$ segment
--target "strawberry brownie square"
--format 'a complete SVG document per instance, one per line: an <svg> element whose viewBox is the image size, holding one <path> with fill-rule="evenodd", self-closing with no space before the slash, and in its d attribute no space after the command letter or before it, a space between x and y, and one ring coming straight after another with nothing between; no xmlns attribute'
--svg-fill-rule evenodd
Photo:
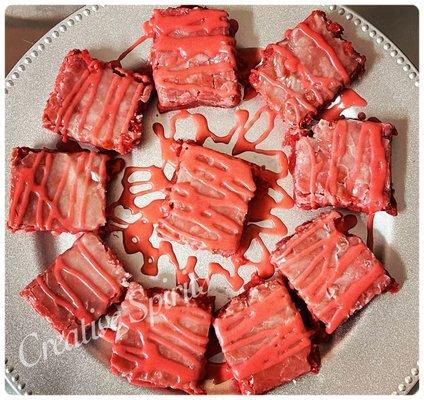
<svg viewBox="0 0 424 400"><path fill-rule="evenodd" d="M329 20L324 12L315 10L302 22L292 29L286 30L284 39L278 43L268 45L263 54L263 58L259 66L250 73L250 84L260 93L271 108L277 112L287 123L300 128L307 126L322 108L326 104L334 99L339 92L364 72L365 56L361 55L353 48L352 43L342 38L343 26Z"/></svg>
<svg viewBox="0 0 424 400"><path fill-rule="evenodd" d="M57 257L53 264L37 277L22 290L20 294L36 312L46 319L55 331L69 344L75 344L84 337L85 331L91 327L90 325L107 313L111 305L120 302L129 276L116 256L92 233L86 233L76 240L72 247Z"/></svg>
<svg viewBox="0 0 424 400"><path fill-rule="evenodd" d="M122 305L122 311L118 321L117 330L112 350L111 369L114 374L124 377L132 384L143 386L163 388L169 387L192 394L204 393L198 384L203 376L205 361L205 355L211 321L211 303L204 297L193 298L177 290L145 289L140 284L132 282L129 286L125 299Z"/></svg>
<svg viewBox="0 0 424 400"><path fill-rule="evenodd" d="M234 107L240 102L241 96L240 86L236 74L237 66L235 54L235 41L227 12L217 9L209 9L201 7L176 7L178 8L155 9L149 24L154 40L151 50L150 57L155 85L158 97L158 108L161 112L165 111L199 106L228 107Z"/></svg>
<svg viewBox="0 0 424 400"><path fill-rule="evenodd" d="M247 215L249 202L254 196L256 188L251 166L243 160L194 144L184 143L181 147L179 155L179 164L169 194L162 207L163 216L159 221L157 229L158 235L166 239L189 245L194 249L202 249L228 256L233 254L237 251Z"/></svg>
<svg viewBox="0 0 424 400"><path fill-rule="evenodd" d="M142 113L152 91L152 85L148 76L140 73L130 71L93 58L87 50L75 50L69 52L63 61L43 114L43 126L61 135L64 141L70 138L83 143L89 143L102 149L113 150L122 154L130 152L136 144L140 143L142 131Z"/></svg>
<svg viewBox="0 0 424 400"><path fill-rule="evenodd" d="M294 153L294 197L296 205L304 209L314 209L331 205L337 207L367 213L374 213L378 211L385 211L396 216L396 204L391 183L391 144L392 136L397 133L395 128L390 124L371 121L363 121L348 119L341 119L333 122L321 120L312 128L313 137L305 136L300 138L296 143Z"/></svg>
<svg viewBox="0 0 424 400"><path fill-rule="evenodd" d="M392 282L392 278L388 275L380 262L359 237L343 233L340 228L341 214L335 211L330 211L319 216L313 220L298 227L293 235L284 239L280 242L271 257L271 261L288 280L289 284L306 304L309 310L315 319L324 323L326 328L326 332L330 334L343 322L357 310L361 309L373 298L384 291Z"/></svg>
<svg viewBox="0 0 424 400"><path fill-rule="evenodd" d="M65 232L76 233L87 231L94 231L105 224L105 201L106 184L108 179L106 166L109 156L94 152L86 151L70 153L58 152L46 149L14 148L12 152L11 169L10 209L7 224L12 231L22 230L27 231L51 231L57 233Z"/></svg>
<svg viewBox="0 0 424 400"><path fill-rule="evenodd" d="M261 394L307 373L311 371L310 355L312 350L312 344L310 338L310 333L306 330L299 312L292 301L287 289L281 281L275 279L249 288L243 293L232 299L219 313L213 324L224 355L242 394Z"/></svg>

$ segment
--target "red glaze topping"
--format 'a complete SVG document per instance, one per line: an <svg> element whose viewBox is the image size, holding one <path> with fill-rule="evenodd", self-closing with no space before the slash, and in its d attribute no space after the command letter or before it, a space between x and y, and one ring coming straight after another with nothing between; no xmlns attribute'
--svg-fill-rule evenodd
<svg viewBox="0 0 424 400"><path fill-rule="evenodd" d="M154 41L151 51L151 61L154 79L159 101L158 108L162 111L206 105L224 107L232 107L240 102L240 91L235 72L237 68L235 57L235 40L230 34L230 24L228 20L228 15L225 11L214 9L177 7L164 10L156 9L150 21L150 28L154 37Z"/></svg>
<svg viewBox="0 0 424 400"><path fill-rule="evenodd" d="M169 196L162 209L165 218L160 219L157 231L160 236L183 243L189 244L196 249L206 249L228 255L235 253L238 247L246 215L248 211L248 203L252 198L256 189L250 166L243 161L203 147L190 144L183 144L180 155L176 181L172 186Z"/></svg>
<svg viewBox="0 0 424 400"><path fill-rule="evenodd" d="M262 62L258 68L253 70L250 79L251 84L263 96L270 107L279 113L286 122L298 127L305 127L317 113L322 106L333 99L338 92L363 72L365 60L364 56L358 54L353 48L350 42L341 39L342 27L328 20L322 11L314 11L311 15L293 29L287 31L284 40L276 44L270 45L266 48Z"/></svg>
<svg viewBox="0 0 424 400"><path fill-rule="evenodd" d="M271 259L274 264L287 278L290 284L304 301L315 318L325 323L327 333L331 333L354 312L367 304L372 298L386 289L391 280L380 263L358 236L347 236L337 229L337 221L342 217L337 211L331 211L297 228L295 234L279 243Z"/></svg>
<svg viewBox="0 0 424 400"><path fill-rule="evenodd" d="M392 125L375 122L342 119L335 122L330 122L322 120L312 128L314 137L301 137L296 144L294 174L294 191L296 204L300 207L307 209L312 209L331 205L368 213L385 210L391 213L396 213L396 208L392 196L390 166L390 144L392 136L396 131Z"/></svg>
<svg viewBox="0 0 424 400"><path fill-rule="evenodd" d="M214 322L214 328L226 359L243 394L260 394L293 379L310 371L311 367L308 358L311 351L311 342L300 315L290 298L288 291L280 281L273 280L251 288L246 292L232 299L228 305L220 312L218 317Z"/></svg>
<svg viewBox="0 0 424 400"><path fill-rule="evenodd" d="M8 222L8 226L12 231L21 230L29 231L44 230L53 231L58 233L65 232L78 233L82 231L94 231L105 223L105 188L107 180L106 163L109 156L87 151L71 153L63 153L46 150L34 150L26 148L15 148L12 152L10 206Z"/></svg>
<svg viewBox="0 0 424 400"><path fill-rule="evenodd" d="M112 252L106 248L94 234L88 233L80 237L69 250L58 256L54 263L22 290L20 294L39 314L45 318L60 335L70 344L75 344L81 337L90 324L98 319L107 312L111 304L119 302L127 276L121 264Z"/></svg>
<svg viewBox="0 0 424 400"><path fill-rule="evenodd" d="M205 359L205 355L211 321L210 310L195 299L187 299L181 294L174 290L159 291L149 296L147 291L140 285L133 282L129 287L125 300L122 304L122 312L120 316L111 361L112 372L127 378L130 383L143 386L150 385L158 387L170 387L192 393L201 393L198 382L202 375Z"/></svg>
<svg viewBox="0 0 424 400"><path fill-rule="evenodd" d="M141 113L142 105L148 101L151 93L152 87L147 76L122 69L92 58L87 50L72 50L65 58L62 64L52 92L45 108L43 118L43 125L47 128L61 134L64 141L69 137L75 140L110 150L114 150L122 154L129 152L141 139Z"/></svg>

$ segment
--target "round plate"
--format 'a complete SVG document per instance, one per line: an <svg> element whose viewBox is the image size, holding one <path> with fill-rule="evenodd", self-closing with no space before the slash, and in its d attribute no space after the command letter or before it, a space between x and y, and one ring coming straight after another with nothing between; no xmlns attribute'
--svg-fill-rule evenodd
<svg viewBox="0 0 424 400"><path fill-rule="evenodd" d="M399 132L393 143L393 179L400 214L395 218L380 212L375 219L375 251L390 273L401 284L397 295L384 294L354 316L337 331L330 346L323 351L321 372L316 375L308 375L294 382L276 389L274 393L289 394L389 394L393 392L406 393L418 379L418 190L418 73L404 55L377 29L347 8L329 6L324 9L331 18L345 27L345 37L352 41L359 52L367 56L367 70L363 78L352 87L369 101L365 113L394 124ZM48 233L13 234L6 232L6 373L18 392L30 391L40 394L145 394L151 390L133 386L108 372L108 348L101 340L68 351L58 344L50 327L20 299L18 292L60 253L72 244L73 237L67 234L55 237ZM59 137L41 128L41 115L61 62L67 51L73 48L88 48L95 57L106 60L114 59L140 35L140 26L151 14L151 6L91 6L80 10L55 27L30 49L6 78L6 161L8 165L11 148L16 146L55 147ZM236 38L239 47L261 47L280 39L284 30L295 25L311 12L310 6L225 6L231 17L238 20L240 28ZM143 143L126 159L127 165L146 165L160 162L160 152L152 128L152 122L159 121L166 124L171 114L157 116L153 104L147 113ZM164 274L173 273L169 263L161 268L159 276L153 279L140 275L140 257L126 255L122 246L122 238L118 235L110 240L111 245L132 273L146 285L163 284ZM228 131L234 120L234 110L202 108L195 111L205 115L213 131ZM290 232L300 223L317 214L293 209L284 212L282 217ZM147 58L149 43L144 43L129 56L124 65L131 68ZM223 295L217 299L223 303L230 292L224 280L216 279L214 288ZM116 199L122 189L119 176L111 188L111 200ZM259 97L239 106L252 110L258 107ZM364 237L364 221L361 217L355 232ZM186 134L193 130L187 121L179 127ZM276 132L272 145L278 146L282 133ZM184 248L177 246L177 256L184 258ZM8 191L9 168L6 169L6 191ZM200 259L209 260L204 251ZM291 186L289 176L284 184Z"/></svg>

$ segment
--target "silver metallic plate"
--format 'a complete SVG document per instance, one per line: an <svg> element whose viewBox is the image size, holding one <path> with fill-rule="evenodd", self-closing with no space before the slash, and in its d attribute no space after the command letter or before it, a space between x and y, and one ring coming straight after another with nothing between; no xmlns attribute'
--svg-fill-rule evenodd
<svg viewBox="0 0 424 400"><path fill-rule="evenodd" d="M375 116L396 126L400 135L394 139L392 164L393 178L400 214L395 218L380 212L375 219L375 252L402 287L396 295L386 294L379 297L340 328L328 348L323 352L322 367L319 375L309 375L275 390L275 394L375 394L406 393L418 379L418 135L418 73L405 56L385 36L366 21L345 7L329 6L324 8L329 17L345 26L345 36L354 42L355 47L367 56L367 71L362 80L353 86L368 101L367 116ZM20 299L18 292L61 252L70 246L73 240L71 235L52 236L48 233L14 234L6 233L6 374L18 393L29 391L39 394L147 394L152 390L135 387L108 372L105 345L101 340L69 351L55 350L49 340L55 337L49 326ZM63 56L71 48L88 48L99 59L113 59L139 36L142 22L149 18L153 6L89 6L80 10L58 25L30 49L6 78L6 161L8 165L11 148L16 146L55 147L59 137L41 128L41 115ZM310 6L223 6L240 24L237 40L239 47L259 47L278 40L285 29L293 26L312 11ZM165 116L157 117L152 106L146 120L147 131L142 144L127 160L127 164L150 164L161 156L151 128L152 122ZM226 131L233 121L232 110L214 110L204 108L200 111L213 121L213 129ZM297 225L317 214L287 210L284 220L290 231ZM124 65L130 67L148 55L148 42L135 49ZM110 244L125 261L133 274L139 265L124 255L117 239ZM364 236L364 220L360 220L356 232ZM8 192L9 170L7 166L6 177L6 193ZM119 194L118 182L112 192L112 196ZM22 360L35 365L30 367L24 365ZM169 271L165 264L162 273ZM223 285L219 279L215 286Z"/></svg>

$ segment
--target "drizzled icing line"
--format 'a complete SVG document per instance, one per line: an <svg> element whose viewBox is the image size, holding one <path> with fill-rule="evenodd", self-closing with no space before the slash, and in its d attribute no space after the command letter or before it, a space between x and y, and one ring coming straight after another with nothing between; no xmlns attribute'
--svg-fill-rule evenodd
<svg viewBox="0 0 424 400"><path fill-rule="evenodd" d="M392 125L378 122L342 119L329 122L322 120L312 128L313 137L301 137L296 144L294 174L296 203L303 208L312 209L329 205L338 206L367 213L373 213L384 210L391 214L396 214L396 204L393 198L391 184L390 159L390 144L392 135L397 133ZM337 105L334 111L338 114ZM306 182L309 175L309 183Z"/></svg>
<svg viewBox="0 0 424 400"><path fill-rule="evenodd" d="M131 150L132 146L140 141L141 135L141 125L140 114L142 106L148 101L152 88L150 81L147 76L114 66L114 62L106 63L92 58L87 50L72 50L66 56L62 63L52 91L43 114L43 126L62 135L64 142L69 137L82 142L89 143L102 148L111 149L123 154Z"/></svg>
<svg viewBox="0 0 424 400"><path fill-rule="evenodd" d="M365 56L361 55L354 50L351 43L341 38L342 28L337 24L330 21L322 11L316 10L294 28L286 31L285 38L276 44L269 44L265 50L262 63L251 72L250 79L251 84L261 94L274 110L278 112L284 120L295 126L302 127L308 125L313 117L321 110L324 105L335 97L337 93L364 71ZM305 57L305 53L311 54ZM315 64L311 64L315 58Z"/></svg>
<svg viewBox="0 0 424 400"><path fill-rule="evenodd" d="M89 8L82 9L71 15L67 21L63 21L50 30L40 41L29 49L5 78L5 95L9 94L15 83L26 71L30 70L31 65L36 65L35 62L44 51L48 49L45 47L53 42L53 37L56 41L65 34L70 28L77 27L81 21L85 23L86 17L90 16L94 12L108 10L107 5L94 5ZM345 16L346 22L354 24L355 30L360 34L366 34L369 40L373 40L386 51L393 59L398 67L400 65L415 87L419 88L419 73L417 70L400 49L371 24L347 7L342 7L334 5L327 6L331 12Z"/></svg>
<svg viewBox="0 0 424 400"><path fill-rule="evenodd" d="M77 28L79 23L88 23L91 21L87 17L98 11L107 12L110 10L106 5L103 11L103 6L92 5L93 6L82 9L71 15L68 20L62 22L56 26L50 31L24 55L8 75L5 80L6 85L5 94L10 94L12 89L19 86L19 78L23 77L26 71L31 71L31 66L37 66L36 60L40 57L42 52L48 52L49 48L48 44L55 43L70 29ZM418 83L419 75L414 66L408 60L405 56L391 41L386 38L370 24L348 8L333 5L329 6L330 10L346 17L347 22L354 23L356 31L369 37L379 45L383 46L384 50L392 57L397 66L402 67L414 84L418 87ZM406 390L399 390L400 393L406 393L414 384L405 384ZM411 374L415 381L416 374L411 372ZM415 372L415 368L411 368Z"/></svg>
<svg viewBox="0 0 424 400"><path fill-rule="evenodd" d="M189 144L183 144L179 157L180 161L176 181L172 186L170 195L167 204L164 218L160 219L157 231L160 236L190 244L196 248L204 248L214 251L231 254L236 251L241 234L244 220L248 210L248 203L253 196L256 189L250 166L242 161L202 147Z"/></svg>

